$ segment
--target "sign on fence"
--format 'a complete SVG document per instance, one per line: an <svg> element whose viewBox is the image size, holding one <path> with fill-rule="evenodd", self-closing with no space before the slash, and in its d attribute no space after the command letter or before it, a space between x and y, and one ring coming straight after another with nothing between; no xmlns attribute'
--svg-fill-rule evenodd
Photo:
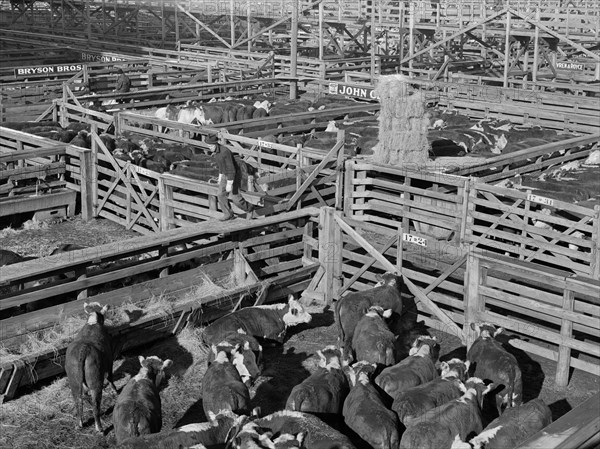
<svg viewBox="0 0 600 449"><path fill-rule="evenodd" d="M370 87L360 87L337 83L332 81L329 85L329 94L334 94L350 96L357 98L370 99L370 100L379 99L374 94L374 88Z"/></svg>
<svg viewBox="0 0 600 449"><path fill-rule="evenodd" d="M58 65L47 65L37 66L19 67L14 69L14 74L15 78L32 76L33 75L42 75L46 74L50 75L54 74L58 74L75 73L83 70L84 66L83 64L62 64Z"/></svg>
<svg viewBox="0 0 600 449"><path fill-rule="evenodd" d="M111 62L124 61L127 59L120 57L111 55L107 55L100 53L95 53L81 52L80 56L82 61L99 62Z"/></svg>
<svg viewBox="0 0 600 449"><path fill-rule="evenodd" d="M527 194L527 200L533 202L546 205L549 206L553 206L554 204L554 200L550 198L540 196L531 194Z"/></svg>
<svg viewBox="0 0 600 449"><path fill-rule="evenodd" d="M403 233L402 237L403 241L415 244L420 246L427 247L427 239L421 237L406 233Z"/></svg>
<svg viewBox="0 0 600 449"><path fill-rule="evenodd" d="M556 68L559 69L564 70L579 71L583 71L584 69L584 64L582 63L566 62L557 62L556 64Z"/></svg>

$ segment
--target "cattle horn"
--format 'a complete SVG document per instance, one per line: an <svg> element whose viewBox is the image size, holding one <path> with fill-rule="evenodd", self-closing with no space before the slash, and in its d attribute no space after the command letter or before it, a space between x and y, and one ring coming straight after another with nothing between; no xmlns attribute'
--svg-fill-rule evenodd
<svg viewBox="0 0 600 449"><path fill-rule="evenodd" d="M109 305L107 304L105 304L102 308L100 312L103 315L105 315L109 308Z"/></svg>
<svg viewBox="0 0 600 449"><path fill-rule="evenodd" d="M390 318L392 315L392 309L389 309L385 310L382 314L383 317L386 318Z"/></svg>
<svg viewBox="0 0 600 449"><path fill-rule="evenodd" d="M138 358L139 361L141 366L144 366L145 357L141 355L139 355Z"/></svg>
<svg viewBox="0 0 600 449"><path fill-rule="evenodd" d="M166 369L172 366L173 362L171 359L168 359L164 361L162 367L164 369Z"/></svg>
<svg viewBox="0 0 600 449"><path fill-rule="evenodd" d="M493 333L494 338L498 335L504 331L504 328L500 327L494 332L494 335Z"/></svg>

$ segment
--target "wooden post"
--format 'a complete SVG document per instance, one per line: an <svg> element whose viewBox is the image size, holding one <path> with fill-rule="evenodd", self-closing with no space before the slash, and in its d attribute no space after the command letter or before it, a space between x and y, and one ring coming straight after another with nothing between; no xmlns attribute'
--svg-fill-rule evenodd
<svg viewBox="0 0 600 449"><path fill-rule="evenodd" d="M555 382L558 387L567 387L569 382L569 376L571 356L571 348L563 344L562 343L559 347ZM572 312L574 305L574 292L565 288L563 295L563 312ZM561 322L561 339L570 339L572 335L573 322L567 317L562 317Z"/></svg>
<svg viewBox="0 0 600 449"><path fill-rule="evenodd" d="M174 207L170 204L173 200L173 191L172 187L167 185L163 176L158 177L159 206L160 220L159 226L161 231L165 231L172 228L171 222L174 218Z"/></svg>
<svg viewBox="0 0 600 449"><path fill-rule="evenodd" d="M536 90L535 84L537 81L537 74L539 62L539 27L535 25L534 36L534 47L533 62L532 75L533 89ZM539 6L536 10L536 23L539 23L540 19L540 11Z"/></svg>
<svg viewBox="0 0 600 449"><path fill-rule="evenodd" d="M322 282L319 284L323 294L326 304L331 305L333 300L338 298L341 280L342 246L341 230L337 225L334 218L334 214L340 214L331 207L324 207L320 209L319 226L319 261L325 272Z"/></svg>
<svg viewBox="0 0 600 449"><path fill-rule="evenodd" d="M600 235L600 206L596 205L594 208L595 211L593 225L592 237L591 241L595 243L594 244L591 250L592 254L591 261L590 274L593 279L600 279L600 241L599 243Z"/></svg>
<svg viewBox="0 0 600 449"><path fill-rule="evenodd" d="M162 259L166 259L168 256L168 246L162 246L159 250L159 257L162 261ZM169 267L167 266L161 270L159 274L159 278L164 278L168 276L169 274Z"/></svg>
<svg viewBox="0 0 600 449"><path fill-rule="evenodd" d="M352 215L351 205L352 205L353 190L353 186L352 182L354 175L354 162L351 160L347 160L345 163L344 184L343 207L344 215L350 219Z"/></svg>
<svg viewBox="0 0 600 449"><path fill-rule="evenodd" d="M414 76L412 69L413 69L413 64L414 48L415 44L414 40L415 18L415 2L410 2L409 6L410 10L409 27L409 57L411 58L409 61L409 76L412 77Z"/></svg>
<svg viewBox="0 0 600 449"><path fill-rule="evenodd" d="M336 182L335 205L335 210L341 211L343 207L344 178L344 167L345 145L344 146L345 138L345 130L337 130L337 142L342 142L342 146L340 148L338 152L335 169L336 169Z"/></svg>
<svg viewBox="0 0 600 449"><path fill-rule="evenodd" d="M312 221L308 221L304 226L303 241L304 245L303 252L303 267L311 263L312 263L312 258L313 248L309 241L313 239L314 228L314 224Z"/></svg>
<svg viewBox="0 0 600 449"><path fill-rule="evenodd" d="M471 328L471 324L479 321L480 297L479 299L480 271L480 260L471 250L468 255L467 264L467 269L465 273L464 286L464 312L463 339L466 344L467 350L469 349L477 337L475 331Z"/></svg>
<svg viewBox="0 0 600 449"><path fill-rule="evenodd" d="M291 40L290 67L290 76L294 79L297 75L297 44L298 32L299 0L294 0L292 6ZM297 82L292 82L290 86L290 99L296 99L297 95Z"/></svg>
<svg viewBox="0 0 600 449"><path fill-rule="evenodd" d="M507 11L506 19L505 42L505 53L504 66L503 85L504 89L508 87L508 78L510 62L510 35L511 19L511 15L510 11Z"/></svg>
<svg viewBox="0 0 600 449"><path fill-rule="evenodd" d="M92 127L92 133L93 137L91 142L92 162L92 209L93 217L98 217L98 190L99 186L98 167L98 145L96 139L98 135L97 129L97 125L95 123Z"/></svg>
<svg viewBox="0 0 600 449"><path fill-rule="evenodd" d="M371 45L370 52L370 71L371 83L375 78L375 58L376 42L375 35L376 37L375 20L375 3L373 0L371 3L371 7L370 14L371 12L370 25L370 29L371 37L370 41Z"/></svg>
<svg viewBox="0 0 600 449"><path fill-rule="evenodd" d="M324 7L323 2L320 2L318 6L318 10L319 32L319 61L323 62L324 52L324 40L323 23Z"/></svg>
<svg viewBox="0 0 600 449"><path fill-rule="evenodd" d="M239 249L235 248L234 251L234 257L233 268L234 280L237 285L240 285L244 283L246 279L246 267L244 259Z"/></svg>
<svg viewBox="0 0 600 449"><path fill-rule="evenodd" d="M82 221L87 222L93 218L94 211L93 198L94 182L92 152L90 149L79 150L81 175L81 192L80 190L81 199Z"/></svg>

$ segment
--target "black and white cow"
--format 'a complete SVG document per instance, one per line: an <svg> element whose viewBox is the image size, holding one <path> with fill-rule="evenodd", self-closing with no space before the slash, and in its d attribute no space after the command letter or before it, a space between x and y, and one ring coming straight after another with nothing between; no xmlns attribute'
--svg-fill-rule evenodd
<svg viewBox="0 0 600 449"><path fill-rule="evenodd" d="M450 449L457 434L463 441L471 435L480 433L483 429L481 410L482 398L492 387L492 383L486 387L481 379L471 378L464 383L465 393L459 398L428 411L413 421L403 434L400 445L400 449Z"/></svg>
<svg viewBox="0 0 600 449"><path fill-rule="evenodd" d="M261 372L262 364L262 347L255 338L244 333L237 332L225 335L224 340L215 345L217 348L217 352L224 351L230 354L234 348L238 348L238 352L242 354L243 359L243 363L250 377L246 378L240 373L244 382L248 385L258 378ZM207 359L207 367L213 362L216 356L213 351L209 351Z"/></svg>
<svg viewBox="0 0 600 449"><path fill-rule="evenodd" d="M439 345L434 337L419 337L414 343L408 357L397 364L393 366L385 368L375 379L375 383L387 393L392 399L408 389L432 380L438 376L435 363L439 354Z"/></svg>
<svg viewBox="0 0 600 449"><path fill-rule="evenodd" d="M346 425L371 446L376 449L397 449L400 441L400 424L395 413L387 408L370 378L376 368L376 364L361 361L348 368L348 372L351 385L351 390L343 404L343 414Z"/></svg>
<svg viewBox="0 0 600 449"><path fill-rule="evenodd" d="M147 358L139 356L141 368L137 375L130 379L117 398L113 414L113 422L117 444L128 438L147 434L158 433L162 427L162 412L159 388L165 376L165 370L172 365L172 361L168 359L164 361L154 355Z"/></svg>
<svg viewBox="0 0 600 449"><path fill-rule="evenodd" d="M205 328L203 334L203 339L206 344L210 345L219 343L227 335L241 330L247 334L259 339L282 344L284 340L286 332L289 327L304 323L310 323L311 316L291 294L287 304L278 304L243 308L220 318Z"/></svg>
<svg viewBox="0 0 600 449"><path fill-rule="evenodd" d="M360 319L356 326L352 341L352 348L358 360L385 366L390 366L400 361L398 347L398 342L395 335L389 329L385 320L391 317L392 312L391 308L384 311L380 306L373 306L368 309L366 314Z"/></svg>
<svg viewBox="0 0 600 449"><path fill-rule="evenodd" d="M473 375L482 379L492 381L496 386L496 406L499 416L503 411L503 406L514 407L522 403L522 374L516 358L502 347L501 343L494 338L504 330L487 323L476 324L472 322L471 327L477 332L478 337L467 352L467 358L474 369Z"/></svg>
<svg viewBox="0 0 600 449"><path fill-rule="evenodd" d="M211 413L216 414L223 410L230 410L236 413L244 413L250 410L250 397L248 389L239 372L245 373L244 377L249 375L244 365L242 354L238 352L238 348L234 348L229 355L226 351L220 351L213 345L211 349L215 354L215 359L208 368L202 380L202 394L203 408L207 418Z"/></svg>
<svg viewBox="0 0 600 449"><path fill-rule="evenodd" d="M303 449L356 449L354 445L350 439L312 414L295 411L283 410L253 421L251 425L246 427L246 429L261 429L261 432L267 432L271 435L290 435L297 440L300 438ZM242 449L242 441L234 437L231 441L232 447L236 449Z"/></svg>
<svg viewBox="0 0 600 449"><path fill-rule="evenodd" d="M213 447L220 445L224 446L227 442L228 438L231 434L237 433L236 428L240 430L250 417L243 415L239 416L229 410L224 410L216 414L209 415L210 422L196 423L185 425L169 431L164 431L157 434L152 434L124 440L118 447L122 449L177 449L195 447L201 448L202 446Z"/></svg>
<svg viewBox="0 0 600 449"><path fill-rule="evenodd" d="M391 273L386 273L380 277L380 283L372 289L349 293L335 303L335 315L339 330L339 339L344 358L354 359L350 350L356 326L358 322L365 314L371 306L381 306L384 310L391 309L392 315L389 326L394 334L399 335L412 327L416 324L417 314L416 304L413 297L403 302L401 292L403 283L401 277Z"/></svg>
<svg viewBox="0 0 600 449"><path fill-rule="evenodd" d="M65 359L65 368L74 402L79 426L83 428L83 404L84 394L88 391L90 392L96 429L99 432L103 432L100 417L100 409L105 376L116 394L117 389L113 381L113 343L110 335L104 324L105 315L109 306L95 303L84 303L84 310L88 315L87 323L81 329L67 348Z"/></svg>
<svg viewBox="0 0 600 449"><path fill-rule="evenodd" d="M552 411L541 399L537 398L519 406L508 409L499 417L490 423L480 434L473 438L467 443L463 442L457 435L451 449L500 449L516 447L533 435L552 423Z"/></svg>
<svg viewBox="0 0 600 449"><path fill-rule="evenodd" d="M349 387L347 379L342 368L340 350L334 346L327 346L321 351L316 351L320 359L318 369L302 382L293 388L287 400L286 405L286 410L308 412L324 416L329 415L338 415L342 410L344 400L348 393Z"/></svg>
<svg viewBox="0 0 600 449"><path fill-rule="evenodd" d="M468 371L469 362L464 362L459 359L453 359L447 362L442 362L441 367L441 373L440 377L412 388L407 389L396 396L393 401L392 408L396 413L403 424L408 426L418 417L430 410L440 406L452 400L457 399L464 393L464 388L462 383L465 379Z"/></svg>

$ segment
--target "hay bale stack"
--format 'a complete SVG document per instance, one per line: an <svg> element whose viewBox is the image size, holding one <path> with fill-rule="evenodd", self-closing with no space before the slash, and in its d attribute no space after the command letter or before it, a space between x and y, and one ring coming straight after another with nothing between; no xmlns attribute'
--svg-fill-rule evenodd
<svg viewBox="0 0 600 449"><path fill-rule="evenodd" d="M380 98L381 107L379 117L379 143L374 149L374 159L377 163L401 166L420 166L427 164L430 147L427 137L427 132L429 124L429 118L425 109L425 98L423 93L419 92L409 94L409 78L402 75L381 76L374 93Z"/></svg>

